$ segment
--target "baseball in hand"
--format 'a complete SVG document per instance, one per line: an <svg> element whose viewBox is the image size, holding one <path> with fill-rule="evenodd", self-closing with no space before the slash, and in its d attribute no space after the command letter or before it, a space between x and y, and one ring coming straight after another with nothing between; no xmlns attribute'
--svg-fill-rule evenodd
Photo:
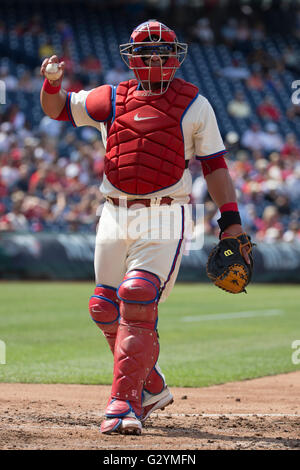
<svg viewBox="0 0 300 470"><path fill-rule="evenodd" d="M62 73L62 71L59 67L57 63L49 63L46 67L45 71L45 75L48 80L53 81L57 80L61 77Z"/></svg>

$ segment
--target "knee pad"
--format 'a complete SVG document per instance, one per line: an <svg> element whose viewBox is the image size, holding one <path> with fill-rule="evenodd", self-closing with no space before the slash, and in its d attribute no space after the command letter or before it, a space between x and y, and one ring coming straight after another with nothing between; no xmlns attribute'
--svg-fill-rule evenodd
<svg viewBox="0 0 300 470"><path fill-rule="evenodd" d="M118 299L116 293L116 289L112 287L101 285L97 285L94 293L91 297L89 301L89 311L92 318L97 325L103 330L109 329L109 326L114 324L118 322L120 316L119 311Z"/></svg>
<svg viewBox="0 0 300 470"><path fill-rule="evenodd" d="M128 322L147 322L145 323L155 324L157 319L157 306L160 290L160 280L156 275L146 271L138 270L133 270L126 274L117 291L117 295L120 300L120 312L122 319Z"/></svg>

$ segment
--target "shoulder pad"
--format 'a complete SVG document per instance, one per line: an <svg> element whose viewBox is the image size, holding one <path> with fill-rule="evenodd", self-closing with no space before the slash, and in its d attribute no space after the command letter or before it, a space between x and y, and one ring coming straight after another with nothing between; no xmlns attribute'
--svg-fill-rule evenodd
<svg viewBox="0 0 300 470"><path fill-rule="evenodd" d="M109 120L112 116L112 104L111 100L112 92L112 87L109 85L103 85L91 90L86 99L86 110L89 117L96 121L101 122L105 122Z"/></svg>

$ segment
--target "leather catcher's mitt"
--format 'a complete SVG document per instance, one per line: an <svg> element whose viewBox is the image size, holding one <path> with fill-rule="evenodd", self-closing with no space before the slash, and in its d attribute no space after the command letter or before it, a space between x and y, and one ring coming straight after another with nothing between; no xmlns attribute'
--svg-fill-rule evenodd
<svg viewBox="0 0 300 470"><path fill-rule="evenodd" d="M247 292L245 288L249 283L251 279L253 267L252 247L253 247L250 236L245 233L242 233L236 236L226 236L214 247L209 256L206 268L208 277L213 281L215 285L228 292L235 294L243 292ZM242 248L246 248L250 261L250 265L247 264L242 254Z"/></svg>

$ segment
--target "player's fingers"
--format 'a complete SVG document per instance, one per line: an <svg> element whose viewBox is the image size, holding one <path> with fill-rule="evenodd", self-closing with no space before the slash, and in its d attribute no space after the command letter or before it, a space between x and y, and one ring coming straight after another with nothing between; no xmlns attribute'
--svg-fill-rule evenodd
<svg viewBox="0 0 300 470"><path fill-rule="evenodd" d="M42 63L40 70L40 74L43 75L44 75L45 70L47 65L48 65L49 59L50 58L46 58Z"/></svg>
<svg viewBox="0 0 300 470"><path fill-rule="evenodd" d="M59 63L59 60L57 56L55 55L54 55L50 57L49 62L50 63Z"/></svg>
<svg viewBox="0 0 300 470"><path fill-rule="evenodd" d="M243 256L247 264L250 264L250 259L246 248L243 248L242 251Z"/></svg>
<svg viewBox="0 0 300 470"><path fill-rule="evenodd" d="M65 62L63 61L59 63L58 67L63 71L64 71L65 66Z"/></svg>
<svg viewBox="0 0 300 470"><path fill-rule="evenodd" d="M41 67L46 67L49 61L49 58L45 58L42 63Z"/></svg>

